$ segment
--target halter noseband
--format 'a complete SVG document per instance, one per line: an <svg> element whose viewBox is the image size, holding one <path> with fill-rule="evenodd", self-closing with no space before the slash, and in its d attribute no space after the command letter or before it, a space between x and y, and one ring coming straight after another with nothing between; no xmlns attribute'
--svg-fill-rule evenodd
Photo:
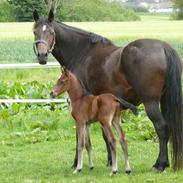
<svg viewBox="0 0 183 183"><path fill-rule="evenodd" d="M42 43L45 45L46 45L47 48L49 48L48 42L44 41L46 40L39 39L41 40L36 40L33 44L33 48L34 52L36 55L37 57L38 55L37 44ZM51 53L54 48L55 44L55 35L54 38L52 42L52 45L50 49L46 49L49 51L46 53Z"/></svg>

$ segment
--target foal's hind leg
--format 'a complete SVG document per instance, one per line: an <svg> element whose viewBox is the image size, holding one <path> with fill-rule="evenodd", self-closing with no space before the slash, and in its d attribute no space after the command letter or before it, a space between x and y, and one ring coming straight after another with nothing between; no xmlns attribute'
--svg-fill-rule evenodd
<svg viewBox="0 0 183 183"><path fill-rule="evenodd" d="M153 166L153 167L159 171L163 171L168 165L169 167L168 154L168 149L167 145L169 137L168 128L168 127L165 121L164 120L159 108L159 103L157 102L146 102L144 103L146 112L150 120L153 122L154 126L159 138L160 148L159 154L158 158L156 162Z"/></svg>
<svg viewBox="0 0 183 183"><path fill-rule="evenodd" d="M111 166L112 164L112 159L110 146L106 136L103 129L102 130L102 135L106 145L107 153L107 166Z"/></svg>
<svg viewBox="0 0 183 183"><path fill-rule="evenodd" d="M111 151L112 157L112 170L111 175L117 173L118 169L117 167L117 163L116 148L116 141L111 128L108 122L108 120L106 123L102 123L103 125L103 129L109 143Z"/></svg>
<svg viewBox="0 0 183 183"><path fill-rule="evenodd" d="M90 169L93 169L93 164L91 156L91 150L92 150L90 138L90 128L87 124L86 126L85 130L86 128L85 139L85 145L88 155L89 165Z"/></svg>
<svg viewBox="0 0 183 183"><path fill-rule="evenodd" d="M128 146L127 141L125 137L125 134L122 129L120 125L121 120L120 117L120 111L117 111L117 112L114 118L113 123L114 126L118 133L120 138L120 142L122 149L124 153L125 161L125 171L127 174L131 173L131 169L128 158Z"/></svg>

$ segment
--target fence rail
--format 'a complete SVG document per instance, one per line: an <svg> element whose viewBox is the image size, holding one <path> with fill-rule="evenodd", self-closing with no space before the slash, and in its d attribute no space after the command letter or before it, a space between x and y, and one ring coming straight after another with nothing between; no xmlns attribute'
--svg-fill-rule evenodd
<svg viewBox="0 0 183 183"><path fill-rule="evenodd" d="M50 62L52 63L48 63L45 65L41 65L38 63L30 63L14 64L0 64L0 69L22 69L39 68L55 68L60 66L59 63L55 62ZM0 103L10 103L8 104L17 103L62 103L66 101L67 100L61 99L0 99Z"/></svg>
<svg viewBox="0 0 183 183"><path fill-rule="evenodd" d="M66 102L66 98L65 100L63 99L0 99L0 103L10 103L8 104L17 103L61 103Z"/></svg>
<svg viewBox="0 0 183 183"><path fill-rule="evenodd" d="M13 64L0 64L0 69L23 69L38 68L56 68L60 66L58 62L50 62L45 65L41 65L38 63L29 63Z"/></svg>

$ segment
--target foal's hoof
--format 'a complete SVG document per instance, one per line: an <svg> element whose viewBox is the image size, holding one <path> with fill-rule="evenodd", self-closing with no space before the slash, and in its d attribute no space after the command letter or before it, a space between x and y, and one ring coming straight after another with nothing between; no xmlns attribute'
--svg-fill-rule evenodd
<svg viewBox="0 0 183 183"><path fill-rule="evenodd" d="M115 175L118 171L116 169L114 172L113 170L110 174L111 177Z"/></svg>
<svg viewBox="0 0 183 183"><path fill-rule="evenodd" d="M81 172L82 169L75 169L73 172L73 174L77 174L77 173Z"/></svg>
<svg viewBox="0 0 183 183"><path fill-rule="evenodd" d="M90 167L90 170L93 170L94 168L94 166Z"/></svg>
<svg viewBox="0 0 183 183"><path fill-rule="evenodd" d="M131 170L125 170L125 173L129 175L131 172Z"/></svg>

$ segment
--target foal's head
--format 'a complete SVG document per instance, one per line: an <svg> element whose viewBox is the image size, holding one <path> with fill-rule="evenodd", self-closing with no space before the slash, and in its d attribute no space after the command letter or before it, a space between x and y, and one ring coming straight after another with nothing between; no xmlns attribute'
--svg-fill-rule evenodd
<svg viewBox="0 0 183 183"><path fill-rule="evenodd" d="M35 41L33 46L35 53L36 54L40 64L45 64L47 63L48 55L54 49L55 41L55 32L53 26L54 15L53 10L50 10L49 14L47 18L40 18L37 11L36 10L33 12L33 16L34 20L35 21L33 30L34 34Z"/></svg>
<svg viewBox="0 0 183 183"><path fill-rule="evenodd" d="M60 77L57 81L55 86L51 93L50 94L51 97L54 98L58 96L62 93L69 90L71 81L71 75L70 71L69 71L65 68L64 68Z"/></svg>

